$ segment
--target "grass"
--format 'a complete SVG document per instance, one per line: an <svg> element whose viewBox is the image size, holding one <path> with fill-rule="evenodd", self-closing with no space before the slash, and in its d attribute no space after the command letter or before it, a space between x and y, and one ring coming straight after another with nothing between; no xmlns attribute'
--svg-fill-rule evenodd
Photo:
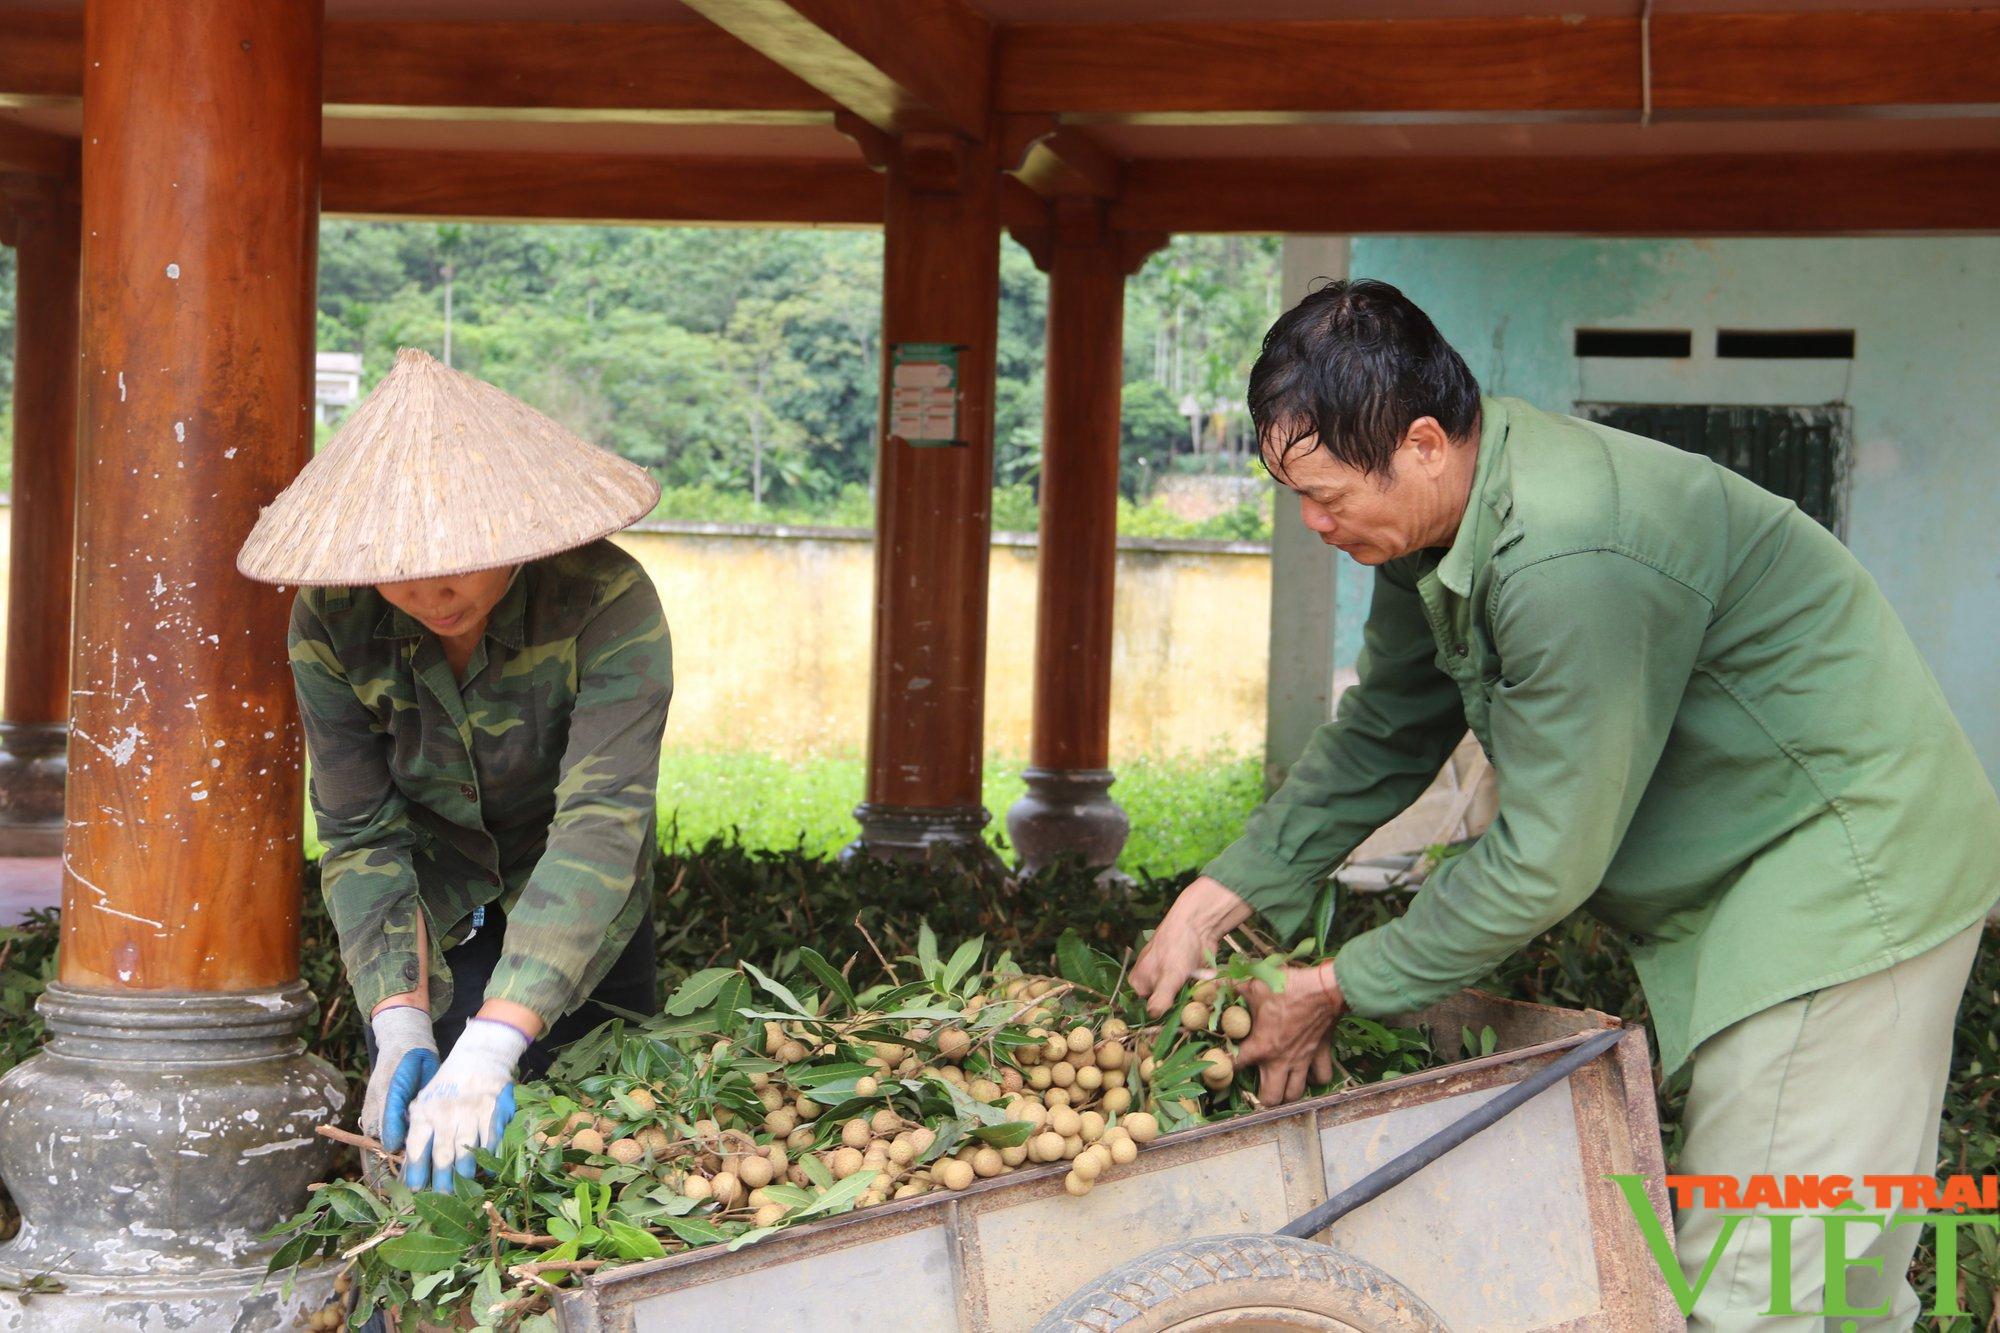
<svg viewBox="0 0 2000 1333"><path fill-rule="evenodd" d="M852 811L863 795L863 764L855 757L813 757L791 760L760 753L668 750L663 758L660 782L661 844L670 851L698 847L723 834L751 849L798 850L819 857L834 857L855 835ZM1254 758L1138 759L1120 768L1112 792L1132 821L1132 833L1118 866L1129 875L1167 875L1204 863L1230 843L1261 796L1261 764ZM988 759L982 800L993 816L988 839L1004 842L1005 812L1024 790L1018 761ZM305 851L314 860L322 850L308 819Z"/></svg>
<svg viewBox="0 0 2000 1333"><path fill-rule="evenodd" d="M700 846L716 835L731 834L748 848L797 849L816 856L835 856L855 835L852 811L862 797L863 765L858 758L824 757L791 760L760 754L668 750L661 773L662 842L670 850ZM1119 867L1128 873L1166 875L1206 861L1229 843L1261 796L1261 765L1253 758L1191 759L1142 759L1123 766L1111 792L1131 818L1133 829ZM982 801L994 817L988 838L1004 840L1004 813L1024 791L1018 761L988 759Z"/></svg>

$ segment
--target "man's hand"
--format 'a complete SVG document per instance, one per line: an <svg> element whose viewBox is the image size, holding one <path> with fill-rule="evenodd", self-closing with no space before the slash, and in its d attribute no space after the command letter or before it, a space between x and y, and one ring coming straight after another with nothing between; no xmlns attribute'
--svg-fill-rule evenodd
<svg viewBox="0 0 2000 1333"><path fill-rule="evenodd" d="M1225 933L1249 918L1253 909L1234 893L1212 878L1202 875L1184 889L1163 918L1146 947L1141 952L1130 977L1134 989L1147 998L1147 1011L1156 1018L1164 1014L1193 973L1212 955Z"/></svg>
<svg viewBox="0 0 2000 1333"><path fill-rule="evenodd" d="M439 1056L428 1011L413 1004L390 1004L377 1008L370 1022L376 1050L360 1116L361 1133L379 1140L389 1151L401 1151L406 1140L410 1105L439 1068Z"/></svg>
<svg viewBox="0 0 2000 1333"><path fill-rule="evenodd" d="M496 1152L506 1126L514 1113L513 1070L530 1043L529 1035L502 1021L477 1017L470 1019L449 1055L412 1106L403 1180L411 1188L451 1193L453 1174L470 1178L475 1172L474 1147Z"/></svg>
<svg viewBox="0 0 2000 1333"><path fill-rule="evenodd" d="M1308 1072L1313 1083L1326 1083L1332 1079L1331 1037L1334 1026L1347 1008L1330 961L1316 966L1287 968L1283 992L1274 992L1262 982L1251 981L1244 992L1252 1011L1254 1026L1239 1048L1237 1061L1259 1067L1259 1100L1269 1107L1298 1099L1308 1086Z"/></svg>

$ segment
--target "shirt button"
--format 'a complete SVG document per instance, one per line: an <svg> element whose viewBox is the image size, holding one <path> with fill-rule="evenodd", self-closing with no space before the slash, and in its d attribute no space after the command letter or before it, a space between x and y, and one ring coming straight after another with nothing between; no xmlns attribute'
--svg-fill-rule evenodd
<svg viewBox="0 0 2000 1333"><path fill-rule="evenodd" d="M459 789L462 796L468 801L476 799L477 794L475 788L470 784L462 784Z"/></svg>
<svg viewBox="0 0 2000 1333"><path fill-rule="evenodd" d="M403 972L404 980L413 982L417 979L418 973L418 968L414 962L409 962L404 965Z"/></svg>
<svg viewBox="0 0 2000 1333"><path fill-rule="evenodd" d="M1469 644L1461 643L1456 645L1454 652L1458 657L1463 658L1469 656Z"/></svg>

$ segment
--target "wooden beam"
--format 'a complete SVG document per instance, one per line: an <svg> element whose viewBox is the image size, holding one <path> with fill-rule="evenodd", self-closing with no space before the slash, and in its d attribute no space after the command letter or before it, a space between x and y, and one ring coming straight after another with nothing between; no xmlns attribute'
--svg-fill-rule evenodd
<svg viewBox="0 0 2000 1333"><path fill-rule="evenodd" d="M78 141L28 127L0 121L0 172L16 172L49 177L75 176L79 159Z"/></svg>
<svg viewBox="0 0 2000 1333"><path fill-rule="evenodd" d="M1123 193L1110 210L1112 226L1127 230L1351 234L1522 233L1568 235L1746 236L1940 232L2000 232L2000 151L1907 153L1586 157L1570 158L1377 158L1245 161L1128 162Z"/></svg>
<svg viewBox="0 0 2000 1333"><path fill-rule="evenodd" d="M730 112L788 112L823 119L836 105L807 84L728 35L704 23L530 22L414 22L400 21L337 21L326 25L324 95L328 105L570 109L582 112L628 111L683 112L726 118ZM82 32L77 15L0 12L0 97L77 97L82 85Z"/></svg>
<svg viewBox="0 0 2000 1333"><path fill-rule="evenodd" d="M1061 124L1053 115L1007 116L1001 126L1000 152L1003 165L1032 190L1043 197L1083 197L1107 199L1118 195L1121 162L1081 128Z"/></svg>
<svg viewBox="0 0 2000 1333"><path fill-rule="evenodd" d="M691 0L683 0L693 10L880 130L895 132L906 128L945 129L977 139L985 136L989 100L992 30L984 16L961 0Z"/></svg>
<svg viewBox="0 0 2000 1333"><path fill-rule="evenodd" d="M995 110L1005 113L1038 112L1162 118L1292 118L1309 115L1479 113L1636 113L1641 105L1641 24L1635 16L1329 20L1265 22L1057 23L1004 26L997 42ZM1651 65L1655 111L2000 103L2000 9L1842 12L1662 14L1651 20Z"/></svg>
<svg viewBox="0 0 2000 1333"><path fill-rule="evenodd" d="M863 164L821 160L759 161L545 153L475 153L388 149L330 149L324 155L322 205L326 212L368 216L407 216L497 219L796 225L880 225L884 208L883 179Z"/></svg>

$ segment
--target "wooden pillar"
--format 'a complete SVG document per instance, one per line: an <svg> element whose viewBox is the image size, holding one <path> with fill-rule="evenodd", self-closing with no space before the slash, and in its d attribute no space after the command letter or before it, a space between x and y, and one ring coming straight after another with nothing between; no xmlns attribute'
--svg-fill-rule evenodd
<svg viewBox="0 0 2000 1333"><path fill-rule="evenodd" d="M1272 545L1265 776L1268 791L1281 784L1315 730L1332 717L1333 698L1335 601L1338 561L1299 520L1297 496L1273 480L1274 512ZM1323 279L1345 279L1348 275L1349 241L1344 237L1289 235L1283 238L1281 265L1281 305L1290 309Z"/></svg>
<svg viewBox="0 0 2000 1333"><path fill-rule="evenodd" d="M320 1278L289 1290L258 1290L269 1248L253 1239L297 1208L331 1159L312 1129L338 1115L342 1080L303 1052L295 1031L313 1004L297 973L303 803L300 743L285 648L289 597L238 576L233 558L259 511L304 463L311 433L322 13L317 0L86 0L82 172L81 354L75 622L63 932L59 977L40 1001L52 1042L0 1081L0 1168L23 1211L21 1235L0 1253L0 1268L50 1270L66 1291L50 1298L52 1327L153 1326L283 1328L326 1296Z"/></svg>
<svg viewBox="0 0 2000 1333"><path fill-rule="evenodd" d="M907 133L888 151L883 332L885 343L877 511L874 632L866 789L856 850L891 856L925 855L939 846L978 846L988 815L981 805L984 681L993 455L993 390L999 278L999 175L992 147L943 133Z"/></svg>
<svg viewBox="0 0 2000 1333"><path fill-rule="evenodd" d="M1024 867L1031 871L1069 857L1094 867L1114 864L1129 832L1129 819L1107 793L1115 777L1108 765L1123 355L1122 341L1125 277L1136 264L1131 245L1104 226L1104 205L1098 200L1062 198L1052 204L1051 227L1031 250L1049 274L1033 722L1027 794L1008 811L1009 838Z"/></svg>
<svg viewBox="0 0 2000 1333"><path fill-rule="evenodd" d="M76 179L66 177L10 175L0 179L17 256L13 450L4 703L0 703L0 856L54 856L62 852L65 786L77 401L79 220Z"/></svg>

